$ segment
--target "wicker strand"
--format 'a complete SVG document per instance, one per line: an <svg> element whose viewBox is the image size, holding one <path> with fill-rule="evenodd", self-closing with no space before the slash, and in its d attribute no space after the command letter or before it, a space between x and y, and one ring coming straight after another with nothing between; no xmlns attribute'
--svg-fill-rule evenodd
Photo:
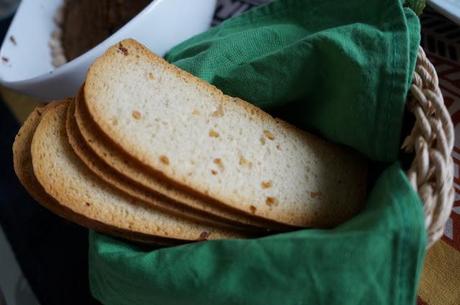
<svg viewBox="0 0 460 305"><path fill-rule="evenodd" d="M454 131L451 119L444 102L439 86L439 81L434 67L427 58L422 48L419 48L416 67L413 78L413 82L410 89L411 95L408 104L408 109L414 114L416 122L412 130L405 140L402 148L407 152L415 152L415 157L407 174L409 181L418 193L424 205L425 221L428 239L428 248L442 237L445 225L451 212L454 200L453 177L453 163L451 155L454 144Z"/></svg>

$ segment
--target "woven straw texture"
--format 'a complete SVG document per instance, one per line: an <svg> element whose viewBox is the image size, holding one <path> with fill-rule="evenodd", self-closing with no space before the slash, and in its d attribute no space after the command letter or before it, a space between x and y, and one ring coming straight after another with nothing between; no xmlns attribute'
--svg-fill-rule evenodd
<svg viewBox="0 0 460 305"><path fill-rule="evenodd" d="M445 225L450 214L454 200L453 175L453 161L451 155L454 145L454 131L452 122L441 93L437 74L433 65L427 58L422 48L420 46L408 103L408 109L415 115L415 124L403 144L403 149L407 152L414 152L415 156L411 166L407 173L409 179L413 187L418 193L424 204L425 220L428 238L428 248L442 237Z"/></svg>

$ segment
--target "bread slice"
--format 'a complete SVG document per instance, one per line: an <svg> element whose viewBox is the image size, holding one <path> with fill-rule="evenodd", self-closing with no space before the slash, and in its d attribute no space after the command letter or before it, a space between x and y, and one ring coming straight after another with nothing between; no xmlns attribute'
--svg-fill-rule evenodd
<svg viewBox="0 0 460 305"><path fill-rule="evenodd" d="M246 213L288 225L315 227L327 227L339 224L353 216L361 207L364 200L366 185L366 162L356 153L325 141L272 117L258 108L242 100L225 95L214 87L156 56L134 40L125 40L110 49L90 67L84 87L84 100L92 119L104 133L126 153L165 179Z"/></svg>
<svg viewBox="0 0 460 305"><path fill-rule="evenodd" d="M19 131L15 139L13 146L13 153L14 169L21 183L32 197L39 203L46 208L57 215L73 222L81 224L86 227L94 229L98 231L121 237L135 241L146 243L154 243L166 245L175 244L171 239L162 239L143 234L137 234L88 219L80 215L75 214L70 210L61 205L53 198L47 194L34 175L31 154L31 144L34 133L40 121L43 114L48 110L55 107L64 101L56 101L44 106L36 107L28 117Z"/></svg>
<svg viewBox="0 0 460 305"><path fill-rule="evenodd" d="M59 205L75 214L87 219L91 227L96 227L100 224L115 228L119 231L131 233L135 236L142 236L175 241L189 241L200 240L204 238L214 239L243 237L243 235L230 231L199 224L152 209L133 199L113 189L91 173L73 152L67 140L65 129L65 121L68 102L46 111L33 136L31 147L33 170L38 181L48 195L54 198Z"/></svg>
<svg viewBox="0 0 460 305"><path fill-rule="evenodd" d="M182 218L189 219L196 222L219 227L227 227L228 229L241 230L241 228L229 225L229 224L217 221L200 212L190 208L188 206L169 201L165 198L162 198L155 195L134 183L129 179L115 171L96 155L85 142L79 130L74 116L75 108L75 104L72 100L68 107L66 122L66 131L69 142L74 152L79 158L92 172L111 186L135 198L148 204L153 208L158 209L166 213L172 214Z"/></svg>
<svg viewBox="0 0 460 305"><path fill-rule="evenodd" d="M13 149L13 163L15 172L20 182L34 199L49 209L56 209L58 206L52 198L45 193L36 179L33 171L31 155L30 151L33 134L41 119L43 113L49 109L58 105L58 102L54 102L47 105L39 106L37 107L31 112L18 132L15 138L12 149Z"/></svg>
<svg viewBox="0 0 460 305"><path fill-rule="evenodd" d="M111 182L120 181L121 178L129 184L131 190L138 189L144 189L158 198L174 202L179 206L187 207L195 212L208 218L208 219L253 231L262 230L266 231L273 230L287 230L288 226L278 224L274 222L256 218L234 210L205 198L193 195L193 192L186 192L168 182L154 174L149 173L149 170L124 153L101 132L96 124L91 120L81 94L78 94L75 103L75 121L84 142L93 153L102 160L114 171L119 174L117 180ZM99 170L99 174L103 173Z"/></svg>

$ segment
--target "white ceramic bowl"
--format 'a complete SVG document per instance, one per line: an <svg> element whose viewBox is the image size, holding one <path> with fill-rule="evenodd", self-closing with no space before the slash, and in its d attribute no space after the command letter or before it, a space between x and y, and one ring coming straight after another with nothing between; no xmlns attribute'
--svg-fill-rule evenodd
<svg viewBox="0 0 460 305"><path fill-rule="evenodd" d="M460 1L458 0L428 0L428 4L436 10L454 22L458 24L460 24Z"/></svg>
<svg viewBox="0 0 460 305"><path fill-rule="evenodd" d="M133 38L142 43L158 55L162 56L175 45L209 28L215 8L216 0L155 0L127 24L111 36L97 46L75 59L56 69L51 64L51 54L49 46L49 41L52 33L56 27L53 20L56 11L61 4L63 0L23 0L19 7L3 42L0 52L0 83L7 87L14 89L23 93L47 100L62 98L75 95L86 75L87 70L91 63L109 47L126 38ZM14 37L15 44L10 37Z"/></svg>

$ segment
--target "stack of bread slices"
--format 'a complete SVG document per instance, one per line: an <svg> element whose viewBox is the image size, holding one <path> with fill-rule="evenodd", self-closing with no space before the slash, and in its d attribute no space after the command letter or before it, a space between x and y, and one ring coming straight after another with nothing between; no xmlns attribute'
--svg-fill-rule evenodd
<svg viewBox="0 0 460 305"><path fill-rule="evenodd" d="M89 228L135 241L168 244L210 239L246 238L307 227L326 228L335 226L354 216L362 206L366 187L366 162L355 152L325 141L274 118L247 102L225 95L216 88L164 61L133 40L125 40L111 48L91 66L84 84L76 97L50 103L33 111L18 133L13 148L16 173L25 187L38 202L60 216Z"/></svg>

